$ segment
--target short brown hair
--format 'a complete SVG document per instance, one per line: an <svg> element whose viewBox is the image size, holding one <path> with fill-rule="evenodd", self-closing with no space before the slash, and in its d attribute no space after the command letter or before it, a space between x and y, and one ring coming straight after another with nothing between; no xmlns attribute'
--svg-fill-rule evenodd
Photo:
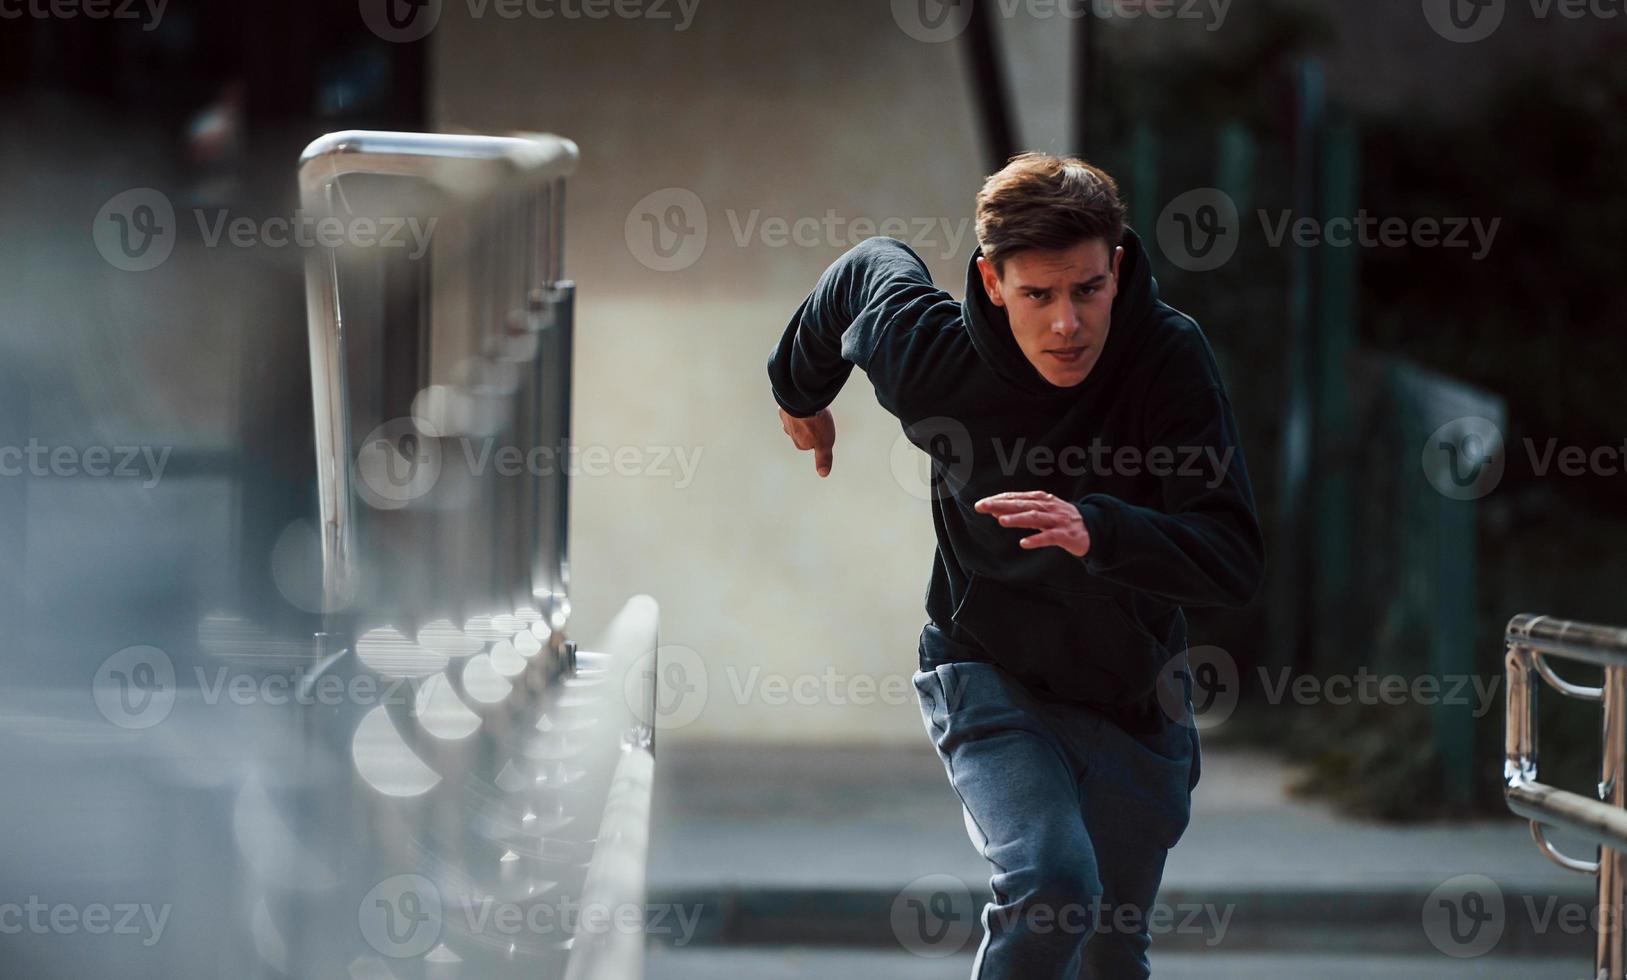
<svg viewBox="0 0 1627 980"><path fill-rule="evenodd" d="M985 257L1001 272L1005 260L1022 251L1033 249L1059 250L1071 248L1087 240L1102 239L1111 250L1123 240L1126 211L1113 178L1104 171L1080 159L1032 152L1014 156L1002 170L987 178L976 200L976 232Z"/></svg>

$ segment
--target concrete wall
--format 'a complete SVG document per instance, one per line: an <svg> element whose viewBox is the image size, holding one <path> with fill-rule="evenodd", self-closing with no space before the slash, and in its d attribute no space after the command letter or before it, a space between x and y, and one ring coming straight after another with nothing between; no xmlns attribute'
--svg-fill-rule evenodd
<svg viewBox="0 0 1627 980"><path fill-rule="evenodd" d="M672 736L739 736L779 740L923 739L911 685L933 543L929 506L891 475L898 423L876 406L867 380L858 372L833 408L839 424L834 473L823 482L782 433L763 368L769 349L822 270L868 229L847 220L906 218L906 235L955 294L973 245L970 208L983 168L958 45L921 43L899 29L886 4L703 0L689 29L678 32L671 21L505 19L449 2L436 36L434 118L442 128L494 132L529 127L569 135L583 146L582 175L571 185L568 267L581 286L575 404L577 444L587 447L664 447L700 461L687 484L673 461L640 477L580 475L573 487L573 558L577 619L591 632L629 594L646 591L660 599L669 662L685 667L691 689L669 717ZM683 268L660 272L646 217L664 222L670 212L697 230L673 259ZM816 234L788 244L754 231L773 218L818 222ZM774 677L802 686L777 699Z"/></svg>

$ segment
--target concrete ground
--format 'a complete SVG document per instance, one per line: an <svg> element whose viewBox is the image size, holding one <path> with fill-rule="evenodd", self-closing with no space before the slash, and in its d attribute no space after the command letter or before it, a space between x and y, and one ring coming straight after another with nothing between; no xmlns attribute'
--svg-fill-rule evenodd
<svg viewBox="0 0 1627 980"><path fill-rule="evenodd" d="M1154 976L1162 980L1360 980L1379 978L1406 980L1584 980L1591 974L1590 959L1489 961L1420 956L1237 954L1206 956L1199 954L1154 954ZM721 976L757 980L831 980L959 980L970 975L970 956L930 960L901 952L854 950L780 949L770 950L708 947L681 951L666 949L653 951L648 963L647 980L718 980Z"/></svg>
<svg viewBox="0 0 1627 980"><path fill-rule="evenodd" d="M936 755L923 748L772 748L675 741L661 747L650 868L651 888L730 884L746 887L900 885L926 874L951 873L973 882L988 878L987 866L967 839L960 807ZM1507 889L1586 891L1585 878L1557 867L1539 855L1525 823L1513 817L1455 823L1397 825L1350 819L1320 805L1289 798L1290 771L1272 755L1206 745L1191 826L1168 860L1165 887L1180 889L1278 888L1299 891L1433 887L1454 876L1470 872L1490 874Z"/></svg>
<svg viewBox="0 0 1627 980"><path fill-rule="evenodd" d="M1592 879L1558 868L1539 854L1524 823L1511 817L1419 825L1395 825L1356 820L1289 796L1292 773L1270 754L1206 745L1192 824L1169 860L1160 904L1202 915L1206 928L1153 930L1159 976L1195 975L1202 956L1205 976L1584 976L1593 942L1577 918L1589 915ZM947 888L973 913L987 897L988 866L972 848L940 762L924 742L919 748L772 748L672 741L660 746L649 883L653 901L687 905L698 923L685 950L661 949L651 980L738 962L747 976L761 977L832 975L957 976L962 968L906 954L888 916L904 895ZM1486 928L1456 935L1447 928L1472 911Z"/></svg>

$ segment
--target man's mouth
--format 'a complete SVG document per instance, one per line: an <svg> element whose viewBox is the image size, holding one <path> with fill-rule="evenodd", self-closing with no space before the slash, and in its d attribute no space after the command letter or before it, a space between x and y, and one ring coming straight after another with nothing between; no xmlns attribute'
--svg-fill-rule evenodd
<svg viewBox="0 0 1627 980"><path fill-rule="evenodd" d="M1089 348L1082 346L1047 350L1043 352L1063 363L1075 363L1082 359Z"/></svg>

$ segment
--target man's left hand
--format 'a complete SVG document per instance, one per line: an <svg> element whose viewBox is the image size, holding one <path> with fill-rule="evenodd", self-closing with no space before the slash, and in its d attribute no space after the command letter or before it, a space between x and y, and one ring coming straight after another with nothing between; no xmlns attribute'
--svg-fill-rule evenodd
<svg viewBox="0 0 1627 980"><path fill-rule="evenodd" d="M1084 557L1090 549L1090 537L1079 511L1072 503L1042 491L1000 493L977 501L974 507L975 512L994 515L1002 526L1037 529L1038 533L1020 539L1019 546L1028 549L1054 546L1062 548L1075 557Z"/></svg>

